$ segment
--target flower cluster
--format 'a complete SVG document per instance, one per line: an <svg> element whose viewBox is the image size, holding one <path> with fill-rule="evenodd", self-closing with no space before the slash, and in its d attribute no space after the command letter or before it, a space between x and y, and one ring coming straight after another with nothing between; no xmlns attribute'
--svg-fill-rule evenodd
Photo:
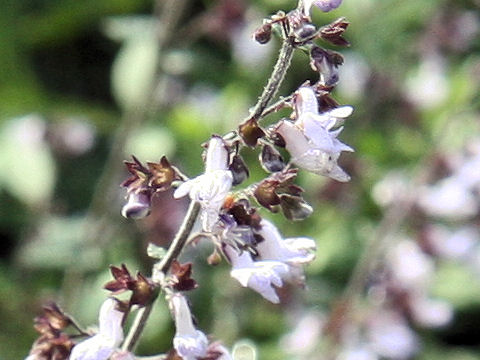
<svg viewBox="0 0 480 360"><path fill-rule="evenodd" d="M253 248L257 255L253 256L250 252L236 249L234 246L225 243L223 250L232 265L231 276L239 281L242 286L249 287L259 293L268 300L274 303L279 303L280 299L274 289L282 287L284 281L293 283L303 285L304 279L302 265L307 264L314 260L315 256L314 252L316 248L315 242L311 239L307 238L291 238L283 239L278 230L272 223L264 219L260 223L260 230L254 232L262 238Z"/></svg>
<svg viewBox="0 0 480 360"><path fill-rule="evenodd" d="M231 360L227 350L218 343L210 341L206 334L196 328L185 293L196 288L198 284L192 277L192 264L178 262L181 252L196 236L211 239L215 248L214 254L219 259L222 254L231 265L230 275L243 286L251 288L272 303L280 303L282 296L277 290L288 284L305 286L304 266L315 260L316 243L313 239L302 237L284 238L274 224L261 216L254 203L274 213L280 212L290 221L300 221L311 215L313 209L303 198L303 189L295 183L300 168L342 182L349 181L350 177L337 163L342 152L352 152L353 149L338 139L345 119L353 113L353 107L340 105L332 98L331 93L338 81L338 68L343 62L343 57L334 51L322 48L313 41L320 40L339 46L347 46L349 42L342 37L349 23L341 18L321 28L312 25L311 7L315 6L326 12L338 7L342 0L299 0L297 8L287 13L280 12L270 17L255 33L255 39L262 44L268 42L276 29L284 41L278 63L263 93L247 118L233 131L223 136L213 134L205 145L203 173L193 178L186 177L163 156L158 163L148 162L144 165L135 157L125 164L131 176L121 184L127 189L127 201L121 212L124 217L138 219L150 215L152 198L155 194L174 188L173 199L189 196L191 204L183 223L167 251L151 243L146 253L156 261L150 278L139 273L132 276L125 265L110 268L113 278L104 287L115 296L125 292L131 293L128 301L108 298L100 309L98 332L94 335L83 332L79 335L89 337L76 344L69 339L61 337L61 348L49 341L48 351L62 351L72 360L134 359L133 353L119 350L133 348L141 332L154 300L163 292L168 302L176 328L172 350L159 357L167 359L202 360ZM280 86L295 50L301 47L309 51L311 68L318 73L318 82L310 84L306 83L271 108L267 108ZM269 174L244 188L235 188L249 178L249 171L240 153L244 148L259 152L259 164ZM292 108L290 119L281 119L267 129L259 123L264 117L284 107ZM124 343L123 327L129 314L141 308ZM62 333L49 330L55 339L60 338ZM208 262L217 262L213 255Z"/></svg>
<svg viewBox="0 0 480 360"><path fill-rule="evenodd" d="M349 181L350 177L338 166L337 161L342 151L353 151L353 149L339 141L337 138L343 128L338 126L352 113L353 108L349 106L340 107L323 113L319 113L318 108L318 102L314 90L310 87L301 87L296 94L296 112L297 118L295 123L285 120L279 123L275 130L279 134L283 137L287 149L292 156L291 162L304 169L320 175L331 177L333 179L343 182Z"/></svg>

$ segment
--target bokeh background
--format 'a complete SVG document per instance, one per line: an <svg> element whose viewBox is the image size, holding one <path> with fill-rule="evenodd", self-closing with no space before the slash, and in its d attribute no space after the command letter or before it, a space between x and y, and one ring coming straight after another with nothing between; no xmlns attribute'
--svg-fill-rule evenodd
<svg viewBox="0 0 480 360"><path fill-rule="evenodd" d="M53 299L85 325L95 325L99 306L108 293L101 286L110 279L108 265L125 263L148 274L150 262L144 252L149 242L164 246L172 238L186 205L166 193L156 198L152 215L141 221L128 221L119 215L125 191L118 186L126 175L121 162L134 153L141 161L156 161L164 154L190 177L202 171L200 145L213 133L223 134L237 127L258 96L271 70L279 45L278 38L263 46L252 41L251 34L267 15L296 7L292 0L210 0L182 1L168 14L161 4L145 0L2 0L0 15L0 322L0 359L9 360L24 358L37 335L31 326L43 303ZM480 249L479 222L480 156L479 95L480 79L479 0L345 0L341 7L328 14L313 10L315 24L326 24L343 15L352 23L345 36L351 43L350 48L334 48L346 57L334 95L338 102L356 107L340 138L357 152L342 155L340 163L352 176L351 182L342 184L301 171L299 181L316 212L303 223L290 223L277 214L261 213L274 221L286 236L311 236L318 242L317 259L307 268L307 290L288 289L282 306L273 306L229 278L227 263L212 268L205 262L212 249L203 245L186 253L184 258L194 261L194 277L201 286L190 295L199 327L230 346L245 338L257 349L260 359L321 359L325 336L331 331L332 309L336 310L365 247L377 255L363 257L378 264L364 282L370 286L365 296L357 296L352 323L344 325L335 351L346 359L374 358L475 359L480 356ZM422 275L421 293L442 301L443 308L430 311L430 323L405 315L397 304L386 301L384 282L402 270L413 283ZM160 300L138 350L143 355L169 350L174 330L166 305ZM288 95L306 80L316 81L318 75L309 68L307 55L298 51L280 93ZM371 314L380 314L385 303L402 317L383 326L391 352L381 350L372 328ZM244 154L250 166L252 183L266 176L258 164L258 153L247 149ZM408 249L395 262L389 252L405 241ZM288 115L287 111L269 117L267 124ZM155 20L162 19L160 32Z"/></svg>

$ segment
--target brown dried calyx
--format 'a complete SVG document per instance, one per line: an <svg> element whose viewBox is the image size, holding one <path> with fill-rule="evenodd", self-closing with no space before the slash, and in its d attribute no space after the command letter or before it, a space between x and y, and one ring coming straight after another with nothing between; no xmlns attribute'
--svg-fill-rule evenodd
<svg viewBox="0 0 480 360"><path fill-rule="evenodd" d="M73 324L73 320L60 309L56 304L52 302L43 307L43 315L36 317L34 327L41 335L34 343L30 352L29 355L38 360L48 360L52 359L59 360L66 360L69 356L74 343L68 334L63 332L64 329Z"/></svg>
<svg viewBox="0 0 480 360"><path fill-rule="evenodd" d="M115 295L128 291L133 291L129 301L128 306L135 305L144 306L148 304L152 298L155 288L152 282L141 274L142 273L137 272L136 277L132 277L125 264L122 264L121 267L109 266L114 279L103 286L106 290L110 291Z"/></svg>
<svg viewBox="0 0 480 360"><path fill-rule="evenodd" d="M290 220L303 220L311 214L314 210L306 202L301 195L304 190L293 183L297 175L298 169L290 169L274 173L259 183L254 192L255 199L263 206L273 212L277 212L281 209L285 217Z"/></svg>
<svg viewBox="0 0 480 360"><path fill-rule="evenodd" d="M350 46L350 44L347 40L343 38L343 34L347 28L350 23L343 17L342 17L325 26L320 29L320 37L324 40L338 46Z"/></svg>
<svg viewBox="0 0 480 360"><path fill-rule="evenodd" d="M265 137L265 131L259 126L258 122L254 119L249 119L243 123L239 127L239 133L245 144L251 147L255 147L257 145L258 139Z"/></svg>
<svg viewBox="0 0 480 360"><path fill-rule="evenodd" d="M192 263L188 263L182 264L175 260L172 264L170 272L170 280L172 288L178 291L187 291L195 289L198 285L196 281L191 277L192 271Z"/></svg>
<svg viewBox="0 0 480 360"><path fill-rule="evenodd" d="M145 187L151 188L154 191L164 191L169 189L173 181L181 179L175 167L172 166L164 155L158 163L148 162L146 167L134 156L132 155L133 162L125 162L127 169L132 175L120 185L128 188L129 192L134 191L140 188Z"/></svg>
<svg viewBox="0 0 480 360"><path fill-rule="evenodd" d="M151 199L154 193L167 190L171 187L173 181L182 179L176 168L171 165L164 155L158 163L148 162L146 167L133 155L133 162L125 162L127 169L132 175L120 185L127 188L128 196L128 202L122 207L122 215L127 218L135 218L133 219L143 218L150 213L151 203Z"/></svg>

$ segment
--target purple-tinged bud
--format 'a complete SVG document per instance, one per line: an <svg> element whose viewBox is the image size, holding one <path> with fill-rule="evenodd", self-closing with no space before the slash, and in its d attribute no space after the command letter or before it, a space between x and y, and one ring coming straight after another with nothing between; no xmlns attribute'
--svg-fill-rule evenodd
<svg viewBox="0 0 480 360"><path fill-rule="evenodd" d="M137 193L133 192L128 195L128 202L123 207L121 213L125 218L140 219L145 217L150 214L151 206L151 194L147 192L141 192Z"/></svg>
<svg viewBox="0 0 480 360"><path fill-rule="evenodd" d="M261 44L265 44L269 42L271 38L272 30L272 25L269 23L265 23L255 31L253 36L254 36L255 41L256 41Z"/></svg>
<svg viewBox="0 0 480 360"><path fill-rule="evenodd" d="M260 155L260 161L262 168L266 171L271 173L280 171L284 169L285 165L284 161L281 155L275 148L267 144L263 146L262 151Z"/></svg>
<svg viewBox="0 0 480 360"><path fill-rule="evenodd" d="M304 220L312 214L313 210L311 206L301 197L287 194L281 194L280 197L280 205L283 213L287 219L293 221L297 221Z"/></svg>
<svg viewBox="0 0 480 360"><path fill-rule="evenodd" d="M233 175L233 179L232 186L238 185L239 184L246 180L249 176L249 171L243 159L240 155L235 155L232 160L231 165L230 163L229 169Z"/></svg>
<svg viewBox="0 0 480 360"><path fill-rule="evenodd" d="M308 0L305 2L307 6L307 4L310 3L310 6L314 5L324 12L328 12L333 10L337 8L341 5L342 1L343 0L320 0L308 1Z"/></svg>
<svg viewBox="0 0 480 360"><path fill-rule="evenodd" d="M340 54L320 48L321 47L314 46L311 51L311 65L312 69L320 73L320 82L327 86L333 86L337 83L339 79L338 70L338 66L343 63L343 58Z"/></svg>

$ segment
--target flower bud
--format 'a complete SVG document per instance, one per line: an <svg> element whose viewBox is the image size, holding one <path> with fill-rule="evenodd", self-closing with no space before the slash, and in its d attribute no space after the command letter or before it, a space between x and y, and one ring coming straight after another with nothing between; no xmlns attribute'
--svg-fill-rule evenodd
<svg viewBox="0 0 480 360"><path fill-rule="evenodd" d="M249 171L243 159L240 155L235 155L233 158L229 168L233 176L233 180L232 185L233 186L237 185L241 183L249 177Z"/></svg>
<svg viewBox="0 0 480 360"><path fill-rule="evenodd" d="M271 173L280 171L284 169L285 165L284 161L280 153L272 146L267 144L263 146L262 151L260 155L260 162L264 170Z"/></svg>
<svg viewBox="0 0 480 360"><path fill-rule="evenodd" d="M340 54L330 51L328 51L317 46L314 46L311 51L311 65L312 69L320 73L320 80L324 85L329 86L333 86L337 83L339 79L338 70L338 66L343 63L343 58Z"/></svg>
<svg viewBox="0 0 480 360"><path fill-rule="evenodd" d="M254 119L250 119L244 123L239 126L239 133L242 138L247 145L254 148L257 144L258 139L264 137L265 133L263 130Z"/></svg>
<svg viewBox="0 0 480 360"><path fill-rule="evenodd" d="M254 32L254 40L261 44L265 44L269 42L271 38L272 30L272 25L269 23L265 23Z"/></svg>
<svg viewBox="0 0 480 360"><path fill-rule="evenodd" d="M287 219L294 221L298 221L303 220L312 214L313 210L311 206L307 203L302 198L298 196L294 196L286 194L282 194L280 197L280 204L283 213Z"/></svg>
<svg viewBox="0 0 480 360"><path fill-rule="evenodd" d="M151 206L151 194L148 192L133 192L128 195L128 202L123 207L121 213L125 218L140 219L145 217L150 214Z"/></svg>
<svg viewBox="0 0 480 360"><path fill-rule="evenodd" d="M213 135L209 142L205 162L205 168L206 172L218 170L227 170L229 153L224 140L219 136Z"/></svg>

